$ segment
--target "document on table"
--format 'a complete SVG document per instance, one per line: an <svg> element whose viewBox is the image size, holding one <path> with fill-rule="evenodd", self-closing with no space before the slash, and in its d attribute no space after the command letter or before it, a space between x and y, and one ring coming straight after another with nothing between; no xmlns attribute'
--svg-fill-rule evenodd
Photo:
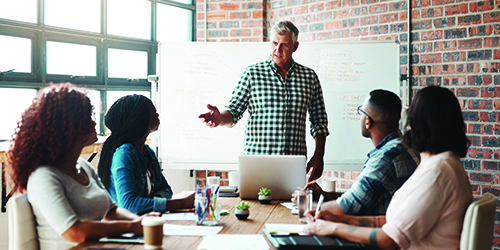
<svg viewBox="0 0 500 250"><path fill-rule="evenodd" d="M220 235L206 236L204 237L202 242L198 245L198 249L215 250L227 250L231 249L238 250L266 250L270 249L268 244L263 235L257 234L218 234Z"/></svg>
<svg viewBox="0 0 500 250"><path fill-rule="evenodd" d="M162 214L162 218L166 220L195 220L195 216L194 213L190 212L192 213L168 213Z"/></svg>
<svg viewBox="0 0 500 250"><path fill-rule="evenodd" d="M165 223L163 229L164 235L186 236L202 236L215 235L219 233L222 229L224 227L220 226L192 226L174 225Z"/></svg>
<svg viewBox="0 0 500 250"><path fill-rule="evenodd" d="M284 202L280 204L291 210L291 214L297 214L299 213L299 209L298 208L294 203L290 202Z"/></svg>
<svg viewBox="0 0 500 250"><path fill-rule="evenodd" d="M265 226L266 230L270 233L283 234L289 235L287 234L300 234L305 225L303 224L290 224L270 223L266 223Z"/></svg>

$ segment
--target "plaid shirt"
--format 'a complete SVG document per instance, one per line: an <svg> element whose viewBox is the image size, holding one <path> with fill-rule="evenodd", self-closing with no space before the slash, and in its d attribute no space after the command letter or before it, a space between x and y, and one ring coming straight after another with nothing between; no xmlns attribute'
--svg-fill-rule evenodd
<svg viewBox="0 0 500 250"><path fill-rule="evenodd" d="M309 111L311 126L310 134L314 137L318 134L329 135L327 126L328 122L322 91L318 77L313 70L292 61L292 65L284 82L277 70L277 66L270 58L263 62L247 67L233 93L229 104L224 108L233 116L233 126L240 120L244 113L248 108L249 116L245 131L244 154L307 155L306 142L306 115Z"/></svg>
<svg viewBox="0 0 500 250"><path fill-rule="evenodd" d="M413 173L419 164L419 157L414 151L403 144L400 131L395 131L384 138L368 155L368 159L365 163L362 171L350 189L343 194L337 200L338 205L349 215L385 215L388 206L391 200L393 195Z"/></svg>

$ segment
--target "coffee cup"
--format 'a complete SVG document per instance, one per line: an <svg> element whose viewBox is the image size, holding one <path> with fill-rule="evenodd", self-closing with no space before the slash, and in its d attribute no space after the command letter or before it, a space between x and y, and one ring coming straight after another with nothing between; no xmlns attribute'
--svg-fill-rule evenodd
<svg viewBox="0 0 500 250"><path fill-rule="evenodd" d="M336 192L336 179L325 178L321 178L321 188L326 192Z"/></svg>
<svg viewBox="0 0 500 250"><path fill-rule="evenodd" d="M146 216L148 217L143 218L141 223L143 227L144 243L144 249L162 249L163 233L163 225L166 221L160 217Z"/></svg>

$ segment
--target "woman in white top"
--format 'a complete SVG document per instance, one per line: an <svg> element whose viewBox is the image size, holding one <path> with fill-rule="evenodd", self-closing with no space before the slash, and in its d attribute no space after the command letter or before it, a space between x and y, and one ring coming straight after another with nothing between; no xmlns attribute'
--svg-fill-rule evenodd
<svg viewBox="0 0 500 250"><path fill-rule="evenodd" d="M394 195L388 208L386 216L371 216L363 217L335 215L324 210L313 216L309 215L309 224L304 228L304 232L311 234L328 235L336 235L349 240L384 249L458 249L460 244L460 236L465 212L472 199L472 192L469 179L459 158L466 155L469 143L465 133L466 129L459 103L454 94L448 89L436 86L431 86L423 89L418 92L408 111L407 122L407 129L404 138L406 143L420 152L421 156L421 162L414 173Z"/></svg>
<svg viewBox="0 0 500 250"><path fill-rule="evenodd" d="M93 108L86 94L68 83L56 85L52 85L41 90L29 108L23 113L7 156L6 170L15 192L27 192L28 198L37 221L37 230L41 249L66 249L86 240L132 232L142 234L141 222L142 218L122 208L118 208L111 199L89 162L78 158L84 146L92 145L97 139L95 128L95 123L92 118ZM158 212L151 215L159 216Z"/></svg>

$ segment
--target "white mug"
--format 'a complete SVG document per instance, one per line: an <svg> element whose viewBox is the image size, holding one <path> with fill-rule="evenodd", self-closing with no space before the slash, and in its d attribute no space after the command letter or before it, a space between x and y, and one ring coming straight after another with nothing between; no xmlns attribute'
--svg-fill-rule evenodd
<svg viewBox="0 0 500 250"><path fill-rule="evenodd" d="M324 178L322 178L321 181L321 189L322 187L323 191L330 192L335 192L336 190L336 179Z"/></svg>

